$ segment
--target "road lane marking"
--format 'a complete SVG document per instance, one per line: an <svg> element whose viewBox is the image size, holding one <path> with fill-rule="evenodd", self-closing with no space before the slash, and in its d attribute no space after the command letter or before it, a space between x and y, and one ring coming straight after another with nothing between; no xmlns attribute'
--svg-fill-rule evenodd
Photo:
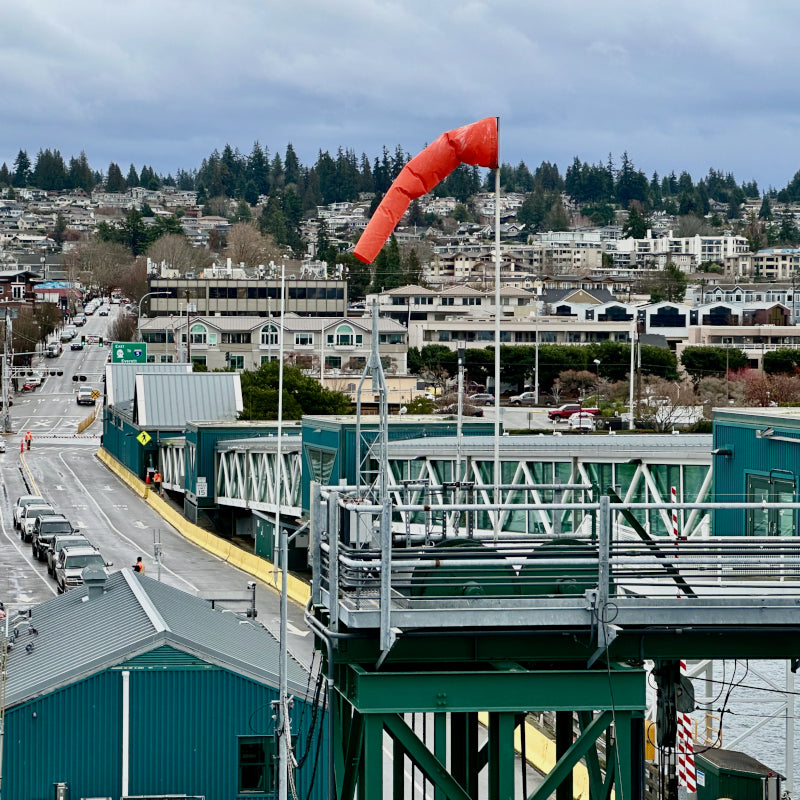
<svg viewBox="0 0 800 800"><path fill-rule="evenodd" d="M101 516L105 519L110 528L118 534L118 536L127 542L138 551L141 551L142 547L119 530L113 523L98 502L90 493L82 481L72 469L64 458L64 454L60 453L59 458L81 488L83 492L96 507ZM190 587L195 593L199 593L199 588L183 577L166 566L162 563L160 568L167 572Z"/></svg>

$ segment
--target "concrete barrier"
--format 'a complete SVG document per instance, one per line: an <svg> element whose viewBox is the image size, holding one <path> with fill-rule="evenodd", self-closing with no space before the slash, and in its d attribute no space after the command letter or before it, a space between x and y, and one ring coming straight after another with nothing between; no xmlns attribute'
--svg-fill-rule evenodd
<svg viewBox="0 0 800 800"><path fill-rule="evenodd" d="M136 493L145 500L150 507L185 538L213 555L280 591L281 585L281 574L270 561L238 547L228 540L218 536L192 523L154 492L149 491L150 487L130 472L126 467L102 447L97 453L98 459L104 464ZM310 599L310 587L304 580L290 574L287 581L287 597L301 607L305 607Z"/></svg>

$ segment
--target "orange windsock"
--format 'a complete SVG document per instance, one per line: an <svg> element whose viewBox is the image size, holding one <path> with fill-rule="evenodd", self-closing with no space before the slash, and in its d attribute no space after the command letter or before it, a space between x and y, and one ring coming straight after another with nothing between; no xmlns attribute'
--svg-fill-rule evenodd
<svg viewBox="0 0 800 800"><path fill-rule="evenodd" d="M412 200L427 193L445 178L462 163L495 169L498 165L498 129L496 117L488 117L479 121L444 133L420 153L407 163L389 189L367 225L354 250L354 255L363 262L371 263L378 254Z"/></svg>

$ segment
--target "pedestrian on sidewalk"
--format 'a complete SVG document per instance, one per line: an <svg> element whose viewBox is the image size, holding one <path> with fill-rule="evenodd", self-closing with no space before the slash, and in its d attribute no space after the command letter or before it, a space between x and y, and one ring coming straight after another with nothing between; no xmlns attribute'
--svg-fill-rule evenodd
<svg viewBox="0 0 800 800"><path fill-rule="evenodd" d="M160 497L163 497L162 484L162 476L159 470L156 470L153 476L153 481L156 491Z"/></svg>

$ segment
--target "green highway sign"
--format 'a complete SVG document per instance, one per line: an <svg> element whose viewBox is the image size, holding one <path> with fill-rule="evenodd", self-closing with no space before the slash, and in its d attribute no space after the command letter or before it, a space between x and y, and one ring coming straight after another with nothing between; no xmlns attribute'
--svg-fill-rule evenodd
<svg viewBox="0 0 800 800"><path fill-rule="evenodd" d="M142 342L113 342L111 353L111 362L127 364L136 363L146 363L147 359L146 343Z"/></svg>

